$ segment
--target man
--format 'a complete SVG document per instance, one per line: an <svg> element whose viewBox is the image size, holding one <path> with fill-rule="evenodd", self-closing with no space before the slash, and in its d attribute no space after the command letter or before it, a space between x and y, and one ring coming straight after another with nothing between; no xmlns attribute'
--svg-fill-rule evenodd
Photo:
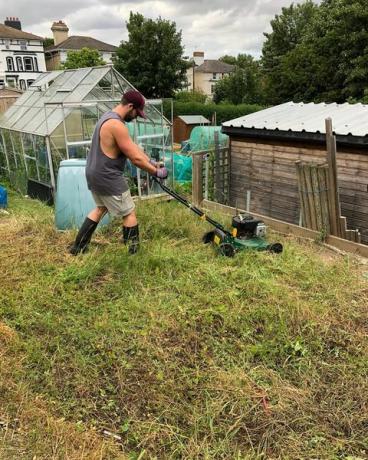
<svg viewBox="0 0 368 460"><path fill-rule="evenodd" d="M135 205L131 197L127 181L123 174L127 157L136 166L161 179L165 179L168 173L165 167L161 168L147 156L141 148L132 141L124 122L129 122L138 117L146 118L144 111L145 100L139 91L129 90L122 96L121 103L112 110L104 114L96 124L86 165L86 175L88 187L92 193L96 206L88 215L81 227L74 243L70 248L70 253L74 255L85 252L91 239L92 235L103 216L108 212L113 216L122 217L122 226L123 242L128 246L130 255L136 253L139 247L139 229L135 209Z"/></svg>

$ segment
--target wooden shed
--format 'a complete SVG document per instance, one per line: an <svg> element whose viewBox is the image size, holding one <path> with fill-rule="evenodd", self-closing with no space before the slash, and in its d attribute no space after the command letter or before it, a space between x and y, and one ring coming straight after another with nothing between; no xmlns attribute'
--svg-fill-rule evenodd
<svg viewBox="0 0 368 460"><path fill-rule="evenodd" d="M14 88L9 88L5 87L0 89L0 113L4 113L22 94L22 91L18 90Z"/></svg>
<svg viewBox="0 0 368 460"><path fill-rule="evenodd" d="M223 123L222 131L230 137L230 204L245 209L248 195L251 211L298 225L300 217L300 204L295 161L312 162L320 165L326 161L325 119L331 117L337 144L337 156L338 182L342 215L346 216L348 227L360 230L362 243L368 244L368 105L358 104L297 103L290 102Z"/></svg>
<svg viewBox="0 0 368 460"><path fill-rule="evenodd" d="M189 139L192 129L197 126L210 125L210 121L201 115L183 115L175 117L173 124L173 138L175 143L181 143L181 142Z"/></svg>

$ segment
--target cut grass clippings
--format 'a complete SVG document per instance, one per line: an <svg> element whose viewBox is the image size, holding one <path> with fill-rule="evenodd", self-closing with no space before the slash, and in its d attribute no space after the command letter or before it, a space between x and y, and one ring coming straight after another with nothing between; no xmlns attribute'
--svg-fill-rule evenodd
<svg viewBox="0 0 368 460"><path fill-rule="evenodd" d="M81 257L70 257L66 249L76 232L58 232L54 229L52 209L38 202L10 193L9 215L0 215L1 284L0 289L0 456L2 460L31 459L355 459L368 457L367 354L368 345L367 280L363 275L368 270L355 258L331 253L318 244L281 238L286 250L280 255L257 252L241 252L233 259L217 256L212 247L201 245L201 236L209 227L176 203L141 203L138 208L143 242L139 254L130 257L121 243L117 225L96 234L89 252ZM104 429L117 436L103 436Z"/></svg>

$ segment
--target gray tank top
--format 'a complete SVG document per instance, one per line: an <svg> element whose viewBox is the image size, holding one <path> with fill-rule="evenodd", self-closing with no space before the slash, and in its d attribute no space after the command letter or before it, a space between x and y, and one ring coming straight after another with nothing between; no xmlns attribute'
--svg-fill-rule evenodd
<svg viewBox="0 0 368 460"><path fill-rule="evenodd" d="M116 119L124 123L116 112L109 111L102 116L97 123L93 134L91 146L87 159L86 168L86 176L88 189L101 195L110 196L115 195L119 195L127 191L129 188L126 178L122 175L125 167L126 158L123 152L116 159L112 159L104 154L100 146L100 129L105 122L110 119Z"/></svg>

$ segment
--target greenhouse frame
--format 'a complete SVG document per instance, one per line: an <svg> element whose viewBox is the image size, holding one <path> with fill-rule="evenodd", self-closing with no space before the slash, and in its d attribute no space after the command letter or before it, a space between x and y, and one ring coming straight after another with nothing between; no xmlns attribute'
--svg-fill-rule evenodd
<svg viewBox="0 0 368 460"><path fill-rule="evenodd" d="M45 187L53 195L56 189L57 176L59 165L62 160L73 158L86 158L96 122L103 113L110 110L120 102L121 96L127 89L136 89L110 65L96 67L55 71L43 73L15 103L0 117L0 174L8 177L11 185L23 193L29 193L30 186ZM135 142L141 145L150 157L162 160L173 168L172 123L163 116L163 100L147 100L145 109L148 119L139 119L127 124L130 133ZM131 166L127 172L136 180L138 196L152 194L145 173Z"/></svg>

